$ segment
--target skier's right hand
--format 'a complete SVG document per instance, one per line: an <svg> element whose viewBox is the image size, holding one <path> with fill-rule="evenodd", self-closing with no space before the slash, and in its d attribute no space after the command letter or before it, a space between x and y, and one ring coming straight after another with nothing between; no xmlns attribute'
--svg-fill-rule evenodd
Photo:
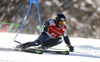
<svg viewBox="0 0 100 62"><path fill-rule="evenodd" d="M45 23L44 21L43 27L45 32L48 32L49 30L49 25L50 25L48 21L46 21Z"/></svg>

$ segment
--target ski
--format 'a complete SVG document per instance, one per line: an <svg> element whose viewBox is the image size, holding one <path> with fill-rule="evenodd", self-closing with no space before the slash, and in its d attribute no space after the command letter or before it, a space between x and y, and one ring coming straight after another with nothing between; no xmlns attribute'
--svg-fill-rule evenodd
<svg viewBox="0 0 100 62"><path fill-rule="evenodd" d="M21 51L32 53L39 54L43 54L43 51L41 50L36 49L32 49L28 48L29 49L24 49Z"/></svg>
<svg viewBox="0 0 100 62"><path fill-rule="evenodd" d="M69 51L60 51L48 50L42 50L38 49L28 48L29 49L25 49L22 51L33 53L39 54L48 53L59 54L68 55L69 53Z"/></svg>
<svg viewBox="0 0 100 62"><path fill-rule="evenodd" d="M53 50L42 50L36 49L39 47L32 46L34 47L23 49L22 51L26 52L39 54L43 54L43 52L51 53L58 54L68 55L69 53L69 49L62 49L50 48L48 48ZM19 43L20 45L21 43L15 40L15 42ZM55 52L55 50L56 50L56 51ZM60 51L59 52L59 50L60 50Z"/></svg>
<svg viewBox="0 0 100 62"><path fill-rule="evenodd" d="M41 50L35 50L37 49L32 50L26 49L14 48L6 48L0 47L0 50L3 51L11 51L24 52L32 53L39 54L43 54L43 51Z"/></svg>
<svg viewBox="0 0 100 62"><path fill-rule="evenodd" d="M69 53L69 51L61 51L49 50L43 50L31 48L22 49L10 48L1 48L0 46L0 50L5 51L3 50L8 51L15 51L22 52L33 53L37 54L50 53L57 54L68 55Z"/></svg>
<svg viewBox="0 0 100 62"><path fill-rule="evenodd" d="M55 53L53 54L59 54L68 55L69 53L69 51L55 51L47 50L43 52Z"/></svg>

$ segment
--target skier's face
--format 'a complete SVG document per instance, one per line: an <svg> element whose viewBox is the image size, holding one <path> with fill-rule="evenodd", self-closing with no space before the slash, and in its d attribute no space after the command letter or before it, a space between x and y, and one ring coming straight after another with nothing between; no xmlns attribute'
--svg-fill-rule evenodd
<svg viewBox="0 0 100 62"><path fill-rule="evenodd" d="M59 24L65 24L65 21L59 21Z"/></svg>
<svg viewBox="0 0 100 62"><path fill-rule="evenodd" d="M60 28L62 28L64 26L65 22L66 21L59 21L58 26Z"/></svg>

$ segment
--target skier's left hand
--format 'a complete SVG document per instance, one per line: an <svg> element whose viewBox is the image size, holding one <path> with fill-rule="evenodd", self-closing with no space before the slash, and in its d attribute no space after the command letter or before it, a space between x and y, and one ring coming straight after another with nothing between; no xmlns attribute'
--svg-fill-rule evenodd
<svg viewBox="0 0 100 62"><path fill-rule="evenodd" d="M70 45L68 45L69 49L70 52L74 52L74 46Z"/></svg>
<svg viewBox="0 0 100 62"><path fill-rule="evenodd" d="M69 49L70 52L74 52L74 47L73 46L69 47L70 51Z"/></svg>

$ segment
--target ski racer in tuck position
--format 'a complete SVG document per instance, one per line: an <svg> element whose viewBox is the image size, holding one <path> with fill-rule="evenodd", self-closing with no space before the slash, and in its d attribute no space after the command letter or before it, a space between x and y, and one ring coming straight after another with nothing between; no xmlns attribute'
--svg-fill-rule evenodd
<svg viewBox="0 0 100 62"><path fill-rule="evenodd" d="M31 46L37 46L42 45L38 48L46 49L52 47L61 43L62 43L63 39L59 36L63 34L63 37L66 44L68 45L69 49L70 52L74 52L74 48L71 44L69 38L67 34L68 32L67 26L65 25L66 17L62 14L57 14L55 18L56 19L47 20L49 21L44 22L43 26L45 26L43 28L45 29L43 31L37 40L25 43L18 46L17 47L25 49L23 48L27 48Z"/></svg>

